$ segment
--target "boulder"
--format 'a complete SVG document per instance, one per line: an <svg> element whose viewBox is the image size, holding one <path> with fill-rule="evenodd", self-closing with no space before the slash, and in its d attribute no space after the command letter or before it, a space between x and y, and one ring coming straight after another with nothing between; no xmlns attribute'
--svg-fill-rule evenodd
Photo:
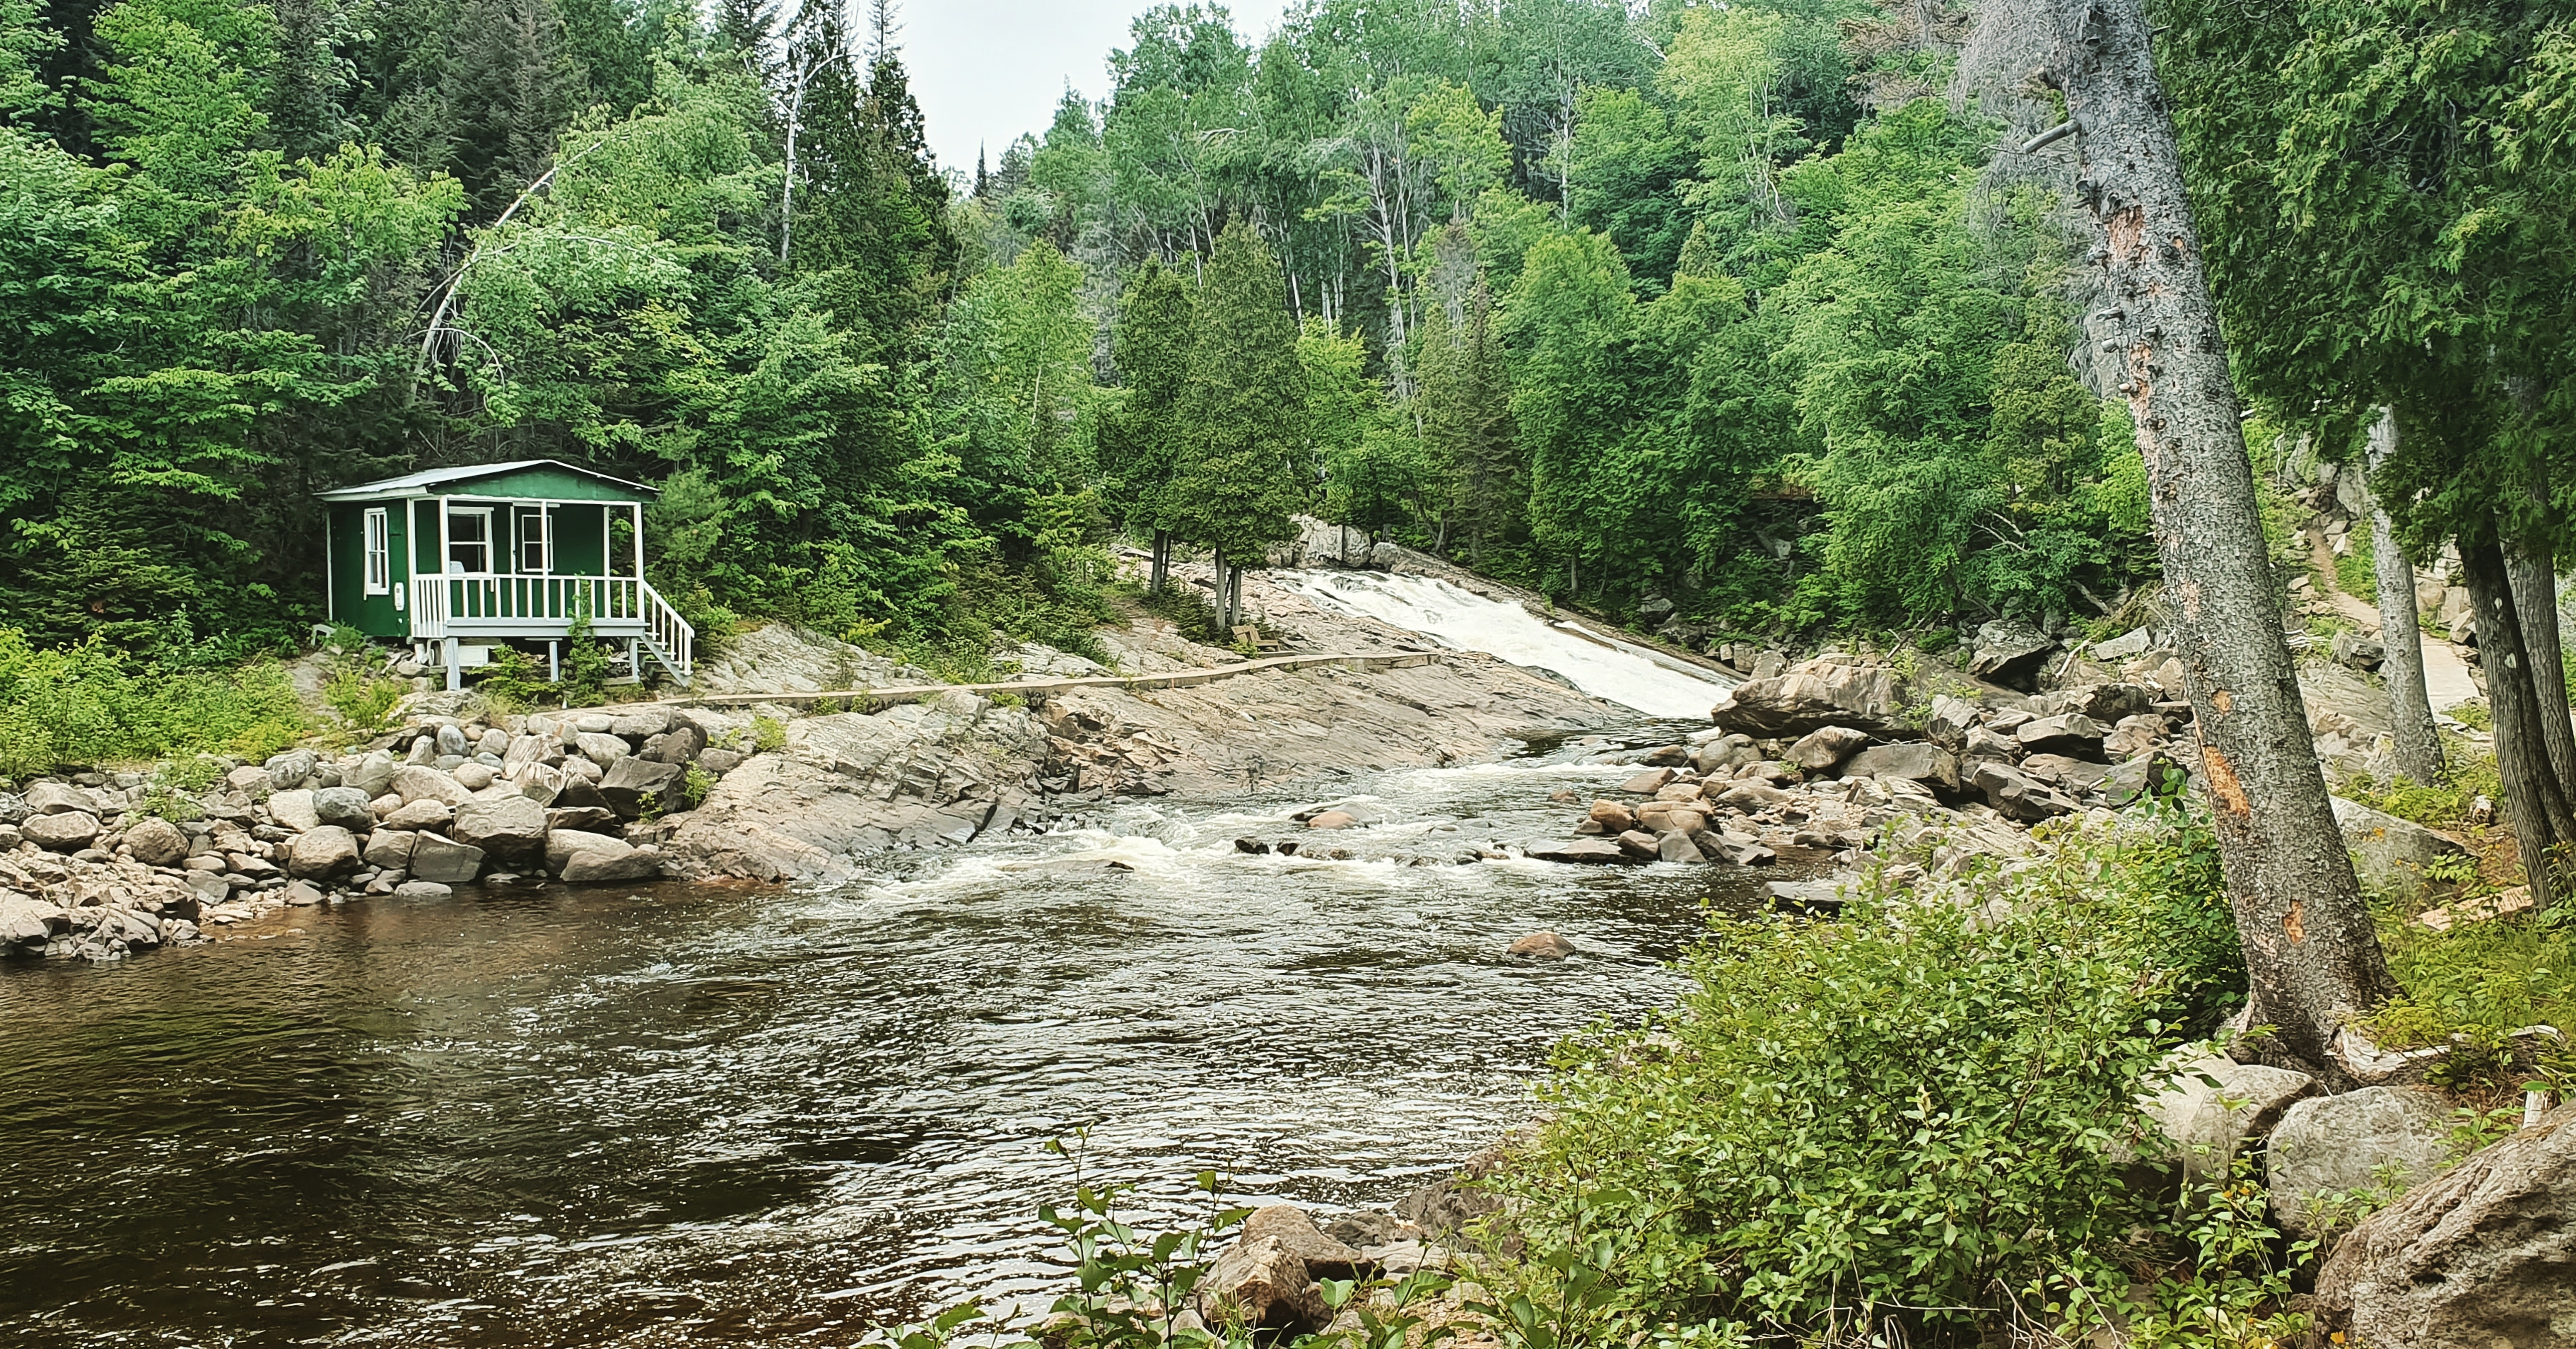
<svg viewBox="0 0 2576 1349"><path fill-rule="evenodd" d="M2377 671L2385 661L2385 648L2379 640L2360 636L2348 630L2338 630L2330 646L2330 656L2336 662L2364 672Z"/></svg>
<svg viewBox="0 0 2576 1349"><path fill-rule="evenodd" d="M1955 793L1960 784L1958 763L1951 753L1935 745L1921 742L1877 745L1865 749L1844 765L1843 772L1846 778L1884 778L1914 781Z"/></svg>
<svg viewBox="0 0 2576 1349"><path fill-rule="evenodd" d="M1733 784L1715 798L1713 803L1719 807L1751 813L1792 800L1792 794L1765 781L1751 780Z"/></svg>
<svg viewBox="0 0 2576 1349"><path fill-rule="evenodd" d="M612 809L600 790L597 779L567 773L562 786L552 804L552 808L587 809ZM587 766L588 760L577 760L569 763L577 762Z"/></svg>
<svg viewBox="0 0 2576 1349"><path fill-rule="evenodd" d="M2103 742L2102 750L2104 757L2114 762L2124 762L2149 752L2162 744L2169 737L2168 724L2160 714L2150 714L2127 716L2118 722Z"/></svg>
<svg viewBox="0 0 2576 1349"><path fill-rule="evenodd" d="M1238 1239L1245 1242L1273 1239L1303 1263L1309 1277L1317 1280L1366 1278L1372 1267L1361 1252L1318 1230L1308 1215L1293 1205L1277 1204L1258 1207L1243 1224Z"/></svg>
<svg viewBox="0 0 2576 1349"><path fill-rule="evenodd" d="M569 884L619 883L652 880L660 875L662 856L656 848L630 846L622 840L610 840L615 846L607 848L590 848L572 851L558 874L560 879Z"/></svg>
<svg viewBox="0 0 2576 1349"><path fill-rule="evenodd" d="M619 828L619 821L615 812L604 807L556 807L546 811L549 831L576 831L597 834L608 833Z"/></svg>
<svg viewBox="0 0 2576 1349"><path fill-rule="evenodd" d="M2371 1216L2338 1243L2317 1277L2311 1345L2365 1345L2375 1349L2511 1349L2563 1345L2576 1338L2576 1105L2568 1105L2479 1152Z"/></svg>
<svg viewBox="0 0 2576 1349"><path fill-rule="evenodd" d="M279 827L299 832L310 831L322 824L313 804L313 792L301 789L275 791L268 799L267 806L271 817Z"/></svg>
<svg viewBox="0 0 2576 1349"><path fill-rule="evenodd" d="M1333 809L1320 812L1308 818L1305 822L1306 828L1318 830L1336 830L1350 828L1360 823L1358 817L1347 811Z"/></svg>
<svg viewBox="0 0 2576 1349"><path fill-rule="evenodd" d="M434 799L421 799L399 807L382 819L380 827L406 831L445 831L453 820L454 811L448 804Z"/></svg>
<svg viewBox="0 0 2576 1349"><path fill-rule="evenodd" d="M321 905L325 900L324 892L307 880L299 879L291 882L282 889L280 896L284 904L290 907L309 907Z"/></svg>
<svg viewBox="0 0 2576 1349"><path fill-rule="evenodd" d="M2151 629L2140 627L2120 636L2096 643L2093 648L2093 658L2107 662L2116 662L2143 654L2152 645L2153 635Z"/></svg>
<svg viewBox="0 0 2576 1349"><path fill-rule="evenodd" d="M468 742L460 726L451 723L438 725L435 729L435 750L440 757L463 756L470 752Z"/></svg>
<svg viewBox="0 0 2576 1349"><path fill-rule="evenodd" d="M2018 743L2010 737L1985 725L1969 728L1959 754L1963 764L1971 765L1982 762L2012 763L2018 754Z"/></svg>
<svg viewBox="0 0 2576 1349"><path fill-rule="evenodd" d="M389 828L379 828L367 838L361 857L367 865L385 869L408 870L418 834L408 831Z"/></svg>
<svg viewBox="0 0 2576 1349"><path fill-rule="evenodd" d="M626 741L614 735L592 732L577 733L575 746L583 757L604 768L628 756L629 748Z"/></svg>
<svg viewBox="0 0 2576 1349"><path fill-rule="evenodd" d="M544 808L523 796L505 795L471 800L459 807L449 833L456 842L481 849L488 860L499 863L532 863L544 857L548 832Z"/></svg>
<svg viewBox="0 0 2576 1349"><path fill-rule="evenodd" d="M684 764L694 761L706 747L705 733L693 723L679 722L666 731L646 739L639 756L657 762Z"/></svg>
<svg viewBox="0 0 2576 1349"><path fill-rule="evenodd" d="M1532 859L1568 863L1606 863L1621 861L1625 855L1617 844L1598 838L1577 838L1567 841L1541 844L1530 847L1525 854Z"/></svg>
<svg viewBox="0 0 2576 1349"><path fill-rule="evenodd" d="M1842 726L1875 735L1895 730L1902 725L1904 685L1894 670L1884 666L1865 666L1820 662L1805 663L1771 678L1755 678L1741 684L1711 710L1711 720L1722 728L1760 738L1797 737L1827 726Z"/></svg>
<svg viewBox="0 0 2576 1349"><path fill-rule="evenodd" d="M2204 1055L2176 1064L2158 1091L2143 1106L2144 1113L2159 1128L2169 1146L2164 1155L2180 1163L2185 1177L2196 1183L2225 1177L2235 1156L2249 1144L2269 1136L2292 1105L2320 1090L2314 1078L2291 1070L2240 1063L2220 1055Z"/></svg>
<svg viewBox="0 0 2576 1349"><path fill-rule="evenodd" d="M1964 745L1969 731L1980 724L1982 709L1979 704L1965 699L1944 695L1936 695L1924 731L1926 739L1956 754Z"/></svg>
<svg viewBox="0 0 2576 1349"><path fill-rule="evenodd" d="M423 800L433 800L450 807L461 806L473 795L451 775L431 767L407 764L396 768L388 782L389 790L407 805Z"/></svg>
<svg viewBox="0 0 2576 1349"><path fill-rule="evenodd" d="M1202 1318L1210 1324L1228 1323L1277 1333L1285 1339L1321 1331L1330 1323L1333 1313L1310 1278L1303 1262L1275 1237L1240 1240L1217 1259L1198 1290Z"/></svg>
<svg viewBox="0 0 2576 1349"><path fill-rule="evenodd" d="M488 787L498 778L495 770L479 762L469 761L456 766L451 772L460 785L470 792L479 792Z"/></svg>
<svg viewBox="0 0 2576 1349"><path fill-rule="evenodd" d="M481 848L458 843L434 834L416 835L409 865L410 874L414 880L453 884L469 883L480 873L485 855Z"/></svg>
<svg viewBox="0 0 2576 1349"><path fill-rule="evenodd" d="M50 851L73 852L89 846L102 831L101 820L87 811L73 810L31 816L18 826L24 841Z"/></svg>
<svg viewBox="0 0 2576 1349"><path fill-rule="evenodd" d="M2344 1094L2305 1099L2290 1107L2272 1132L2266 1166L2272 1206L2284 1230L2295 1236L2317 1235L2333 1223L2329 1207L2337 1197L2359 1190L2387 1188L2402 1192L2439 1171L2449 1157L2450 1106L2438 1094L2423 1088L2371 1086Z"/></svg>
<svg viewBox="0 0 2576 1349"><path fill-rule="evenodd" d="M2108 727L2082 713L2063 713L2031 720L2015 729L2014 736L2025 754L2057 754L2099 758Z"/></svg>
<svg viewBox="0 0 2576 1349"><path fill-rule="evenodd" d="M321 825L336 825L357 832L363 832L373 827L375 820L368 795L358 790L343 785L316 790L311 797L312 811Z"/></svg>
<svg viewBox="0 0 2576 1349"><path fill-rule="evenodd" d="M289 853L287 869L290 876L305 879L333 879L356 871L361 864L362 856L357 837L347 829L337 826L317 826L295 839Z"/></svg>
<svg viewBox="0 0 2576 1349"><path fill-rule="evenodd" d="M502 752L502 777L519 781L527 768L547 762L550 752L559 762L561 755L561 742L534 734L523 734L512 740Z"/></svg>
<svg viewBox="0 0 2576 1349"><path fill-rule="evenodd" d="M395 886L392 891L392 896L399 899L418 900L446 899L454 895L450 884L430 880L414 879Z"/></svg>
<svg viewBox="0 0 2576 1349"><path fill-rule="evenodd" d="M98 809L98 803L85 789L59 782L46 780L31 783L23 795L23 804L30 815L40 815L78 812L93 813Z"/></svg>
<svg viewBox="0 0 2576 1349"><path fill-rule="evenodd" d="M573 830L557 829L548 834L544 851L545 867L548 872L560 876L576 855L596 852L611 858L621 858L635 851L625 839L612 835Z"/></svg>
<svg viewBox="0 0 2576 1349"><path fill-rule="evenodd" d="M185 834L175 826L162 819L148 817L126 829L125 841L136 859L148 865L158 867L175 867L188 857L189 842Z"/></svg>
<svg viewBox="0 0 2576 1349"><path fill-rule="evenodd" d="M1587 818L1600 824L1605 832L1615 835L1635 828L1637 823L1636 817L1628 807L1620 803L1605 799L1596 799L1590 808Z"/></svg>
<svg viewBox="0 0 2576 1349"><path fill-rule="evenodd" d="M1867 734L1847 727L1827 726L1810 732L1790 747L1785 757L1794 766L1812 773L1829 771L1860 750L1870 738Z"/></svg>
<svg viewBox="0 0 2576 1349"><path fill-rule="evenodd" d="M1673 772L1668 768L1658 767L1639 773L1623 783L1619 790L1629 793L1650 795L1656 793L1673 780Z"/></svg>
<svg viewBox="0 0 2576 1349"><path fill-rule="evenodd" d="M630 741L640 741L667 732L672 726L672 714L669 708L657 705L641 705L617 711L611 718L608 733Z"/></svg>
<svg viewBox="0 0 2576 1349"><path fill-rule="evenodd" d="M1660 852L1658 839L1652 834L1634 829L1617 834L1616 842L1625 856L1640 860L1657 860Z"/></svg>
<svg viewBox="0 0 2576 1349"><path fill-rule="evenodd" d="M1971 676L2025 691L2033 689L2042 670L2056 649L2056 643L2035 627L2021 620L2006 619L1988 622L1981 627L1966 670Z"/></svg>
<svg viewBox="0 0 2576 1349"><path fill-rule="evenodd" d="M1689 831L1675 827L1659 835L1656 840L1658 861L1683 863L1705 863L1707 859L1693 842Z"/></svg>
<svg viewBox="0 0 2576 1349"><path fill-rule="evenodd" d="M2008 818L2026 823L2032 823L2076 811L2078 802L2014 768L1995 762L1979 762L1970 775L1969 784L1977 789L1997 811Z"/></svg>
<svg viewBox="0 0 2576 1349"><path fill-rule="evenodd" d="M2111 770L2109 765L2084 761L2059 754L2034 754L2024 759L2018 767L2024 774L2065 790L2070 795L2081 797L2089 794L2107 778Z"/></svg>
<svg viewBox="0 0 2576 1349"><path fill-rule="evenodd" d="M313 776L318 765L318 759L313 751L306 749L293 749L271 757L263 765L273 791L282 792L305 786Z"/></svg>
<svg viewBox="0 0 2576 1349"><path fill-rule="evenodd" d="M598 788L600 796L624 818L638 818L648 810L667 811L677 805L677 790L685 770L679 765L627 758L610 765Z"/></svg>
<svg viewBox="0 0 2576 1349"><path fill-rule="evenodd" d="M2333 797L2332 804L2336 822L2363 882L2372 889L2411 895L2423 892L2426 867L2442 859L2467 855L2464 846L2445 835L2341 797Z"/></svg>
<svg viewBox="0 0 2576 1349"><path fill-rule="evenodd" d="M40 951L52 938L69 929L69 915L61 907L0 889L0 947L13 946L27 947Z"/></svg>

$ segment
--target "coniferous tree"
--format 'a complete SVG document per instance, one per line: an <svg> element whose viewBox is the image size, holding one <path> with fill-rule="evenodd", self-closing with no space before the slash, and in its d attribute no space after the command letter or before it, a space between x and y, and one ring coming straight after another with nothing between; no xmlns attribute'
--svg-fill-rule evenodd
<svg viewBox="0 0 2576 1349"><path fill-rule="evenodd" d="M1102 419L1099 441L1109 509L1124 525L1152 532L1152 558L1149 589L1159 593L1167 577L1171 542L1169 494L1184 440L1179 411L1190 368L1193 338L1193 296L1181 275L1150 261L1122 298L1112 334L1113 357L1124 392L1122 401Z"/></svg>
<svg viewBox="0 0 2576 1349"><path fill-rule="evenodd" d="M1303 449L1306 429L1305 375L1296 355L1297 331L1286 305L1284 276L1266 243L1240 219L1219 234L1196 305L1196 335L1179 419L1186 439L1168 513L1175 533L1213 548L1218 560L1218 604L1221 627L1234 625L1235 587L1227 568L1259 556L1266 545L1294 535L1288 516L1300 499L1293 468Z"/></svg>
<svg viewBox="0 0 2576 1349"><path fill-rule="evenodd" d="M564 22L553 0L465 0L458 13L440 89L443 105L452 118L453 172L465 185L475 214L487 219L501 212L516 195L541 175L553 156L556 140L578 107L582 74L565 47Z"/></svg>

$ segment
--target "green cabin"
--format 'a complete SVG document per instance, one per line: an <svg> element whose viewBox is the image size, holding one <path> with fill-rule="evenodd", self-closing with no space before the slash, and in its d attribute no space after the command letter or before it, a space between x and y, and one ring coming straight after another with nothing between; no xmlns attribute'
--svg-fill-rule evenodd
<svg viewBox="0 0 2576 1349"><path fill-rule="evenodd" d="M493 646L507 642L544 648L552 674L560 671L561 643L585 613L594 638L623 645L630 674L641 677L648 654L685 688L690 680L695 630L644 580L644 508L657 489L556 460L531 460L425 471L319 493L326 506L326 581L329 617L378 638L409 643L423 664L445 669L448 688L461 687L461 670L488 662Z"/></svg>

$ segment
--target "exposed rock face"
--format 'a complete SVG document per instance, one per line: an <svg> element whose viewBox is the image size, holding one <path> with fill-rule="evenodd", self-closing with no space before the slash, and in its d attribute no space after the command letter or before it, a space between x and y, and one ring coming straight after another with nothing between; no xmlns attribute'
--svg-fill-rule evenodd
<svg viewBox="0 0 2576 1349"><path fill-rule="evenodd" d="M2449 1155L2450 1108L2440 1097L2424 1089L2380 1086L2299 1101L2287 1111L2272 1134L2266 1167L2272 1205L2286 1232L2309 1236L2319 1225L2319 1203L2337 1194L2393 1184L2406 1189L2438 1171Z"/></svg>
<svg viewBox="0 0 2576 1349"><path fill-rule="evenodd" d="M1826 726L1810 732L1791 746L1786 755L1787 762L1810 773L1830 771L1857 752L1868 742L1869 736L1863 732L1842 726Z"/></svg>
<svg viewBox="0 0 2576 1349"><path fill-rule="evenodd" d="M2337 1245L2318 1276L2311 1344L2367 1345L2374 1349L2537 1349L2576 1341L2576 1103L2474 1155L2455 1169L2423 1184L2363 1222Z"/></svg>
<svg viewBox="0 0 2576 1349"><path fill-rule="evenodd" d="M1957 760L1947 751L1929 743L1911 742L1870 747L1862 751L1843 766L1845 777L1892 778L1919 782L1951 792L1958 790L1960 783Z"/></svg>
<svg viewBox="0 0 2576 1349"><path fill-rule="evenodd" d="M684 771L680 764L624 757L611 764L599 785L600 793L621 816L630 819L638 818L647 811L667 811L678 805L677 792Z"/></svg>
<svg viewBox="0 0 2576 1349"><path fill-rule="evenodd" d="M1308 1215L1292 1205L1276 1204L1258 1207L1242 1226L1239 1239L1244 1242L1275 1239L1284 1251L1299 1258L1311 1279L1351 1279L1364 1277L1370 1265L1361 1252L1318 1230Z"/></svg>
<svg viewBox="0 0 2576 1349"><path fill-rule="evenodd" d="M986 706L952 711L909 703L874 714L840 713L790 722L785 751L754 756L724 778L700 807L688 813L665 846L682 874L725 874L768 880L810 879L847 874L850 858L882 851L901 840L919 844L972 839L1005 804L1015 809L1024 800L1016 784L1034 775L1049 753L1039 721L1024 709Z"/></svg>
<svg viewBox="0 0 2576 1349"><path fill-rule="evenodd" d="M2467 850L2458 842L2431 830L2340 797L2331 799L2336 821L2364 883L2374 889L2413 894L2423 891L2425 867L2445 858L2464 856Z"/></svg>
<svg viewBox="0 0 2576 1349"><path fill-rule="evenodd" d="M2024 822L2034 822L2073 812L2079 806L2073 799L2012 767L1990 761L1977 763L1969 781L1999 812L2008 818Z"/></svg>
<svg viewBox="0 0 2576 1349"><path fill-rule="evenodd" d="M484 859L483 849L451 841L438 835L425 833L416 836L410 860L410 873L413 879L453 885L471 882L480 872Z"/></svg>
<svg viewBox="0 0 2576 1349"><path fill-rule="evenodd" d="M1711 711L1711 720L1724 729L1761 738L1787 738L1836 725L1875 735L1899 727L1904 688L1894 669L1811 660L1773 678L1747 680Z"/></svg>
<svg viewBox="0 0 2576 1349"><path fill-rule="evenodd" d="M1210 1323L1237 1322L1246 1327L1283 1332L1291 1336L1319 1331L1330 1323L1333 1314L1314 1285L1303 1262L1275 1237L1242 1240L1227 1250L1210 1269L1201 1291L1202 1317Z"/></svg>

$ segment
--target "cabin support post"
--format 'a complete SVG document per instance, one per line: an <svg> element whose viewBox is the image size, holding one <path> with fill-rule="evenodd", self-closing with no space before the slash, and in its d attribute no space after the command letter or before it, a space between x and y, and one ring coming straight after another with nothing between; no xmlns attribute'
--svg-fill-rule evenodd
<svg viewBox="0 0 2576 1349"><path fill-rule="evenodd" d="M643 678L640 661L640 639L628 638L628 661L630 672L639 684Z"/></svg>
<svg viewBox="0 0 2576 1349"><path fill-rule="evenodd" d="M548 666L550 683L561 683L560 662L561 640L549 640L548 645Z"/></svg>
<svg viewBox="0 0 2576 1349"><path fill-rule="evenodd" d="M443 639L441 657L445 670L445 687L448 692L461 691L460 641L456 637L450 636Z"/></svg>

